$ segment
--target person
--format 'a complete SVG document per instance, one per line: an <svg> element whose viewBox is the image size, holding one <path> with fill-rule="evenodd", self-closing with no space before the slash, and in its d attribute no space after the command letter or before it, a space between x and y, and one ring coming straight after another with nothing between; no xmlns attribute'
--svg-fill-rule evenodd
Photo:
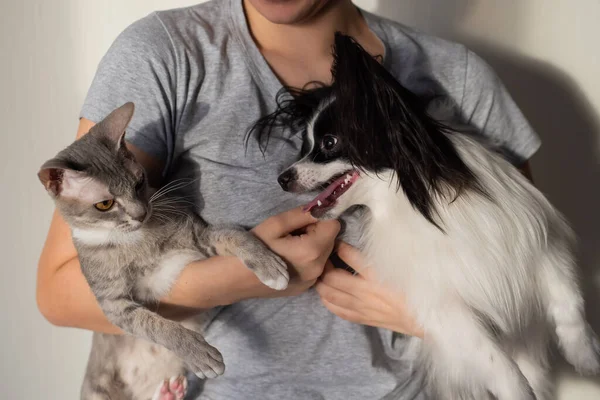
<svg viewBox="0 0 600 400"><path fill-rule="evenodd" d="M419 95L442 94L455 102L468 122L503 144L515 164L527 170L527 161L541 143L489 65L464 46L439 39L361 10L349 0L214 0L195 6L154 13L132 24L119 36L101 61L82 109L78 138L115 108L133 100L137 109L126 136L129 146L147 170L151 184L158 187L167 179L195 176L194 194L199 213L210 223L231 223L246 226L288 262L293 276L289 288L278 293L264 286L236 258L216 257L188 265L158 309L161 314L177 321L205 310L207 341L222 351L227 368L223 377L202 382L201 399L422 399L421 380L402 359L403 335L425 335L402 301L371 276L354 245L359 226L349 216L342 241L336 241L341 228L338 221L318 222L298 208L309 199L280 190L276 176L301 155L303 136L283 129L274 133L263 155L257 141L243 139L254 121L275 109L276 94L284 85L299 88L312 81L331 83L332 46L335 30L353 36L370 54L382 56L382 62L404 85ZM68 228L59 215L55 213L39 263L37 295L39 309L52 324L117 334L121 332L104 317L82 274ZM332 266L328 259L334 247L341 259L360 273L356 276Z"/></svg>

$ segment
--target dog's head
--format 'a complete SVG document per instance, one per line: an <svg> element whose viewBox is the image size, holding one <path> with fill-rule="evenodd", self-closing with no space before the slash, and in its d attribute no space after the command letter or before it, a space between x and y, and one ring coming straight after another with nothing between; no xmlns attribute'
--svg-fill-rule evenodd
<svg viewBox="0 0 600 400"><path fill-rule="evenodd" d="M304 121L307 135L306 146L301 159L281 173L278 180L284 190L292 192L320 191L318 195L307 207L316 218L335 218L354 204L360 204L364 197L359 189L364 179L375 179L382 173L390 171L398 188L402 190L415 209L433 223L433 198L447 186L457 189L474 181L473 175L460 158L447 135L447 129L427 114L427 100L418 97L403 86L375 59L350 37L337 33L334 46L333 83L329 88L312 91L295 93L295 98L265 120L272 121L285 115L295 122Z"/></svg>
<svg viewBox="0 0 600 400"><path fill-rule="evenodd" d="M306 140L303 158L279 174L278 181L283 190L296 193L311 192L319 192L315 199L306 206L313 216L319 218L336 218L348 208L360 202L357 196L352 196L350 192L358 187L361 176L361 172L352 157L352 143L347 141L347 138L337 132L335 128L335 99L330 97L321 102L312 115L306 126Z"/></svg>

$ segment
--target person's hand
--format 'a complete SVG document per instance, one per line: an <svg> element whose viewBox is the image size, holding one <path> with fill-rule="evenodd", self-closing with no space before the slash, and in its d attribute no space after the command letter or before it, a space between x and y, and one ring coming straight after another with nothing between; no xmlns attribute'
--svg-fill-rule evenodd
<svg viewBox="0 0 600 400"><path fill-rule="evenodd" d="M340 229L340 224L337 220L319 221L299 207L269 218L254 228L252 232L259 238L273 251L285 260L290 268L290 283L287 289L282 291L267 290L263 288L260 296L264 297L296 295L310 288L322 273L335 244L335 240Z"/></svg>
<svg viewBox="0 0 600 400"><path fill-rule="evenodd" d="M348 271L334 268L332 264L328 262L323 274L315 286L325 307L340 318L356 323L389 329L396 332L414 336L423 337L423 332L414 319L407 307L401 294L393 291L377 281L370 267L368 268L359 251L355 248L343 242L339 242L337 249L338 256L359 274L353 275Z"/></svg>

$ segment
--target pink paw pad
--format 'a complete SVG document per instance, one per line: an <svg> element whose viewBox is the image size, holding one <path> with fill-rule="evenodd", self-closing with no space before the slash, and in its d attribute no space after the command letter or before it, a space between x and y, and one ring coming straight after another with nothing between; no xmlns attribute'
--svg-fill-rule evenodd
<svg viewBox="0 0 600 400"><path fill-rule="evenodd" d="M183 400L185 396L187 389L187 379L183 376L176 376L162 382L157 389L153 398L153 400Z"/></svg>

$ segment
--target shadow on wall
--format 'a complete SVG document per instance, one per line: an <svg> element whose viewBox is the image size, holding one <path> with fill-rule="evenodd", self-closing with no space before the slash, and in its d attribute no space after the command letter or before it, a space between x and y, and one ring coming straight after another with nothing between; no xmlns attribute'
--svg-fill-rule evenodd
<svg viewBox="0 0 600 400"><path fill-rule="evenodd" d="M600 162L597 153L600 130L600 115L598 110L594 110L577 85L567 74L548 64L521 56L504 49L461 35L461 21L477 2L472 0L413 0L400 3L396 0L379 0L377 13L429 32L464 43L488 62L498 74L533 127L542 138L543 144L538 154L533 158L533 172L536 184L549 198L555 206L565 214L579 236L582 283L587 304L587 315L596 332L600 333L600 314L596 311L600 301L599 278L600 252L600 187L597 183L600 172ZM515 24L519 14L519 3L511 0L503 4L497 23ZM518 28L512 33L517 37ZM416 20L410 20L414 14Z"/></svg>

